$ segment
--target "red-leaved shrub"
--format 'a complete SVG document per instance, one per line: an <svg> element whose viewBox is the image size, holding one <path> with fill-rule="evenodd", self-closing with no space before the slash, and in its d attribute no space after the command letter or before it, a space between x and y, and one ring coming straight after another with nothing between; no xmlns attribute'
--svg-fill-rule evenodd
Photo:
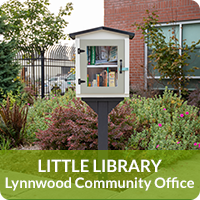
<svg viewBox="0 0 200 200"><path fill-rule="evenodd" d="M44 131L40 130L36 135L38 140L36 143L40 145L43 149L62 150L96 150L98 147L98 121L97 114L85 103L79 99L73 99L71 103L67 107L57 107L53 112L49 118L47 118L48 129ZM136 118L129 118L130 114L130 109L126 103L122 106L118 106L109 114L108 121L108 143L109 149L124 149L125 143L128 139L133 131L133 124Z"/></svg>

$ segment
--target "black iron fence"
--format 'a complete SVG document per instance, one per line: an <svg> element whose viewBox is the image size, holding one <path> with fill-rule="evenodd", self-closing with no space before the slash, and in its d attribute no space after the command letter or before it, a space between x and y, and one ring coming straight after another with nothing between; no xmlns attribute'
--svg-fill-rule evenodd
<svg viewBox="0 0 200 200"><path fill-rule="evenodd" d="M60 80L68 76L71 68L75 67L75 47L66 46L60 45L55 45L48 48L45 52L40 50L30 48L26 52L22 51L18 52L15 59L20 63L22 67L21 76L22 80L25 82L26 86L32 88L34 91L36 96L40 96L43 97L50 94L51 90L50 83L52 81L56 84L56 80Z"/></svg>

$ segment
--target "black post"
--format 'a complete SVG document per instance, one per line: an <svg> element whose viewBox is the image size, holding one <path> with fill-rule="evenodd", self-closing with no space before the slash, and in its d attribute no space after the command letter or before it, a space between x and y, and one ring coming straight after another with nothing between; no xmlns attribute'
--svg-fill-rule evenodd
<svg viewBox="0 0 200 200"><path fill-rule="evenodd" d="M82 98L82 100L86 102L98 115L98 150L108 150L108 115L114 107L120 103L124 98Z"/></svg>
<svg viewBox="0 0 200 200"><path fill-rule="evenodd" d="M44 50L41 50L41 97L43 100L44 96Z"/></svg>
<svg viewBox="0 0 200 200"><path fill-rule="evenodd" d="M99 101L98 104L98 109L97 107L98 111L97 110L98 118L98 150L108 150L108 113L109 115L108 110L108 103L105 101Z"/></svg>

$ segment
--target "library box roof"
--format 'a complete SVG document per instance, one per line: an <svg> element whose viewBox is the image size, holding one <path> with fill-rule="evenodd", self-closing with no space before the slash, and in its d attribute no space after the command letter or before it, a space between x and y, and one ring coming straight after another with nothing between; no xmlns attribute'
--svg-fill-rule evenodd
<svg viewBox="0 0 200 200"><path fill-rule="evenodd" d="M79 35L87 33L96 31L103 30L109 31L122 34L129 35L129 39L133 39L133 38L135 35L135 33L130 32L121 30L108 27L103 26L99 27L90 29L77 32L71 33L69 35L71 39L72 37L73 41L77 35Z"/></svg>

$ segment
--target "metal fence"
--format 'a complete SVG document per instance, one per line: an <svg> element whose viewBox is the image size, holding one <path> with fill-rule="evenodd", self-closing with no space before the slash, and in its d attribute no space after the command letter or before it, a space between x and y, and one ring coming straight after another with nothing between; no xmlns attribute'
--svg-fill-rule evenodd
<svg viewBox="0 0 200 200"><path fill-rule="evenodd" d="M49 80L55 77L65 77L69 73L71 68L75 67L75 47L66 46L60 45L55 45L50 47L45 52L35 49L29 49L26 52L22 51L18 52L15 58L20 64L22 67L21 76L22 80L26 83L26 86L31 88L35 91L35 95L37 96L41 96L42 98L46 95L49 95L50 91L48 86L47 88L47 84Z"/></svg>

